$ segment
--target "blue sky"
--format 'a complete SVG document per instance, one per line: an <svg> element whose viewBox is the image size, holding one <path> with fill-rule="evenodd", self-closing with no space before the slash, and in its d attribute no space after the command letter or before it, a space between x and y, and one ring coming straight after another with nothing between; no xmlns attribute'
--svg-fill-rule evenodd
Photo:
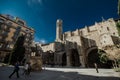
<svg viewBox="0 0 120 80"><path fill-rule="evenodd" d="M9 14L13 16L16 16L26 21L28 26L32 26L35 30L35 41L46 43L54 42L56 33L56 20L58 19L62 19L63 21L63 32L68 31L72 31L77 29L78 28L82 28L86 25L87 26L93 25L95 22L99 22L103 19L100 17L104 17L104 19L113 18L118 18L117 9L118 0L0 0L0 14Z"/></svg>

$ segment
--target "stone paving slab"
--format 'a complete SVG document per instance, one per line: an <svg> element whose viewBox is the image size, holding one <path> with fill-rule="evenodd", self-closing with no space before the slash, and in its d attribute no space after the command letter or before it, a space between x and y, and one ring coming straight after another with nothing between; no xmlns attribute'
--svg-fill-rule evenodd
<svg viewBox="0 0 120 80"><path fill-rule="evenodd" d="M86 68L81 69L83 68L46 68L46 70L58 71L69 72L78 72L78 74L88 75L95 76L109 76L120 77L120 72L116 72L112 69L98 69L99 73L97 73L95 68L88 68L90 69Z"/></svg>
<svg viewBox="0 0 120 80"><path fill-rule="evenodd" d="M13 74L15 75L11 77L13 78L9 79L8 77L10 74L11 72L12 74L13 67L0 67L0 80L116 80L120 80L120 73L115 72L111 69L99 69L99 73L96 73L95 69L78 69L74 68L76 69L70 68L45 68L45 70L43 70L40 72L32 72L30 76L24 76L22 75L23 71L24 70L20 69L20 78L17 79L16 76L16 74Z"/></svg>

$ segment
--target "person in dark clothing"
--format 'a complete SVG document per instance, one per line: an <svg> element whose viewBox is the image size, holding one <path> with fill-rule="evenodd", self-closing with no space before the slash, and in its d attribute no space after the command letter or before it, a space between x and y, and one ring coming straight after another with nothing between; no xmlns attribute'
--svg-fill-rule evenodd
<svg viewBox="0 0 120 80"><path fill-rule="evenodd" d="M31 63L29 61L28 66L28 75L30 75L31 69Z"/></svg>
<svg viewBox="0 0 120 80"><path fill-rule="evenodd" d="M16 62L14 68L13 72L12 72L9 77L10 79L15 72L18 79L19 77L19 62Z"/></svg>

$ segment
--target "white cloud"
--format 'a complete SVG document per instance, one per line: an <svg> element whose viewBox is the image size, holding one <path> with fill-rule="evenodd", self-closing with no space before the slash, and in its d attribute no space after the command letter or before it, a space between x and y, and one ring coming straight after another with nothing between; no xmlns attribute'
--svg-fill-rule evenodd
<svg viewBox="0 0 120 80"><path fill-rule="evenodd" d="M39 3L42 4L42 0L38 0Z"/></svg>
<svg viewBox="0 0 120 80"><path fill-rule="evenodd" d="M43 0L27 0L27 4L30 6L38 4L42 5L43 4Z"/></svg>
<svg viewBox="0 0 120 80"><path fill-rule="evenodd" d="M31 4L31 1L29 0L27 2L27 3L30 7Z"/></svg>
<svg viewBox="0 0 120 80"><path fill-rule="evenodd" d="M48 41L42 38L39 38L37 35L35 38L35 41L40 43L44 44L48 43L46 42Z"/></svg>
<svg viewBox="0 0 120 80"><path fill-rule="evenodd" d="M48 42L44 39L42 39L41 38L40 43L45 44Z"/></svg>

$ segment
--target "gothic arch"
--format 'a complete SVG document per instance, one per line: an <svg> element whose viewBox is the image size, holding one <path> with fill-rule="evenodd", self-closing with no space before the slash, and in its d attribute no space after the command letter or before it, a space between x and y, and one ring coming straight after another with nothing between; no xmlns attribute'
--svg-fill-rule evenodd
<svg viewBox="0 0 120 80"><path fill-rule="evenodd" d="M62 58L62 66L66 66L67 61L66 58L66 53L63 53Z"/></svg>
<svg viewBox="0 0 120 80"><path fill-rule="evenodd" d="M94 67L94 63L95 63L99 64L100 60L99 62L98 48L96 47L92 47L88 49L87 50L86 55L86 59L87 67L92 67L93 68Z"/></svg>
<svg viewBox="0 0 120 80"><path fill-rule="evenodd" d="M79 54L77 50L78 49L73 49L69 50L71 51L69 55L70 59L70 65L73 66L80 66L80 60L79 62L80 58L79 60Z"/></svg>
<svg viewBox="0 0 120 80"><path fill-rule="evenodd" d="M111 68L112 66L112 62L109 60L105 63L100 62L100 56L99 58L100 54L98 52L98 48L96 47L91 47L93 48L89 48L86 53L86 59L87 67L89 67L94 68L94 66L95 68L94 63L97 63L97 66L101 68ZM104 52L106 51L102 50L100 51Z"/></svg>
<svg viewBox="0 0 120 80"><path fill-rule="evenodd" d="M88 55L92 50L97 49L99 48L95 46L95 47L88 48L86 52L86 57L88 57Z"/></svg>

